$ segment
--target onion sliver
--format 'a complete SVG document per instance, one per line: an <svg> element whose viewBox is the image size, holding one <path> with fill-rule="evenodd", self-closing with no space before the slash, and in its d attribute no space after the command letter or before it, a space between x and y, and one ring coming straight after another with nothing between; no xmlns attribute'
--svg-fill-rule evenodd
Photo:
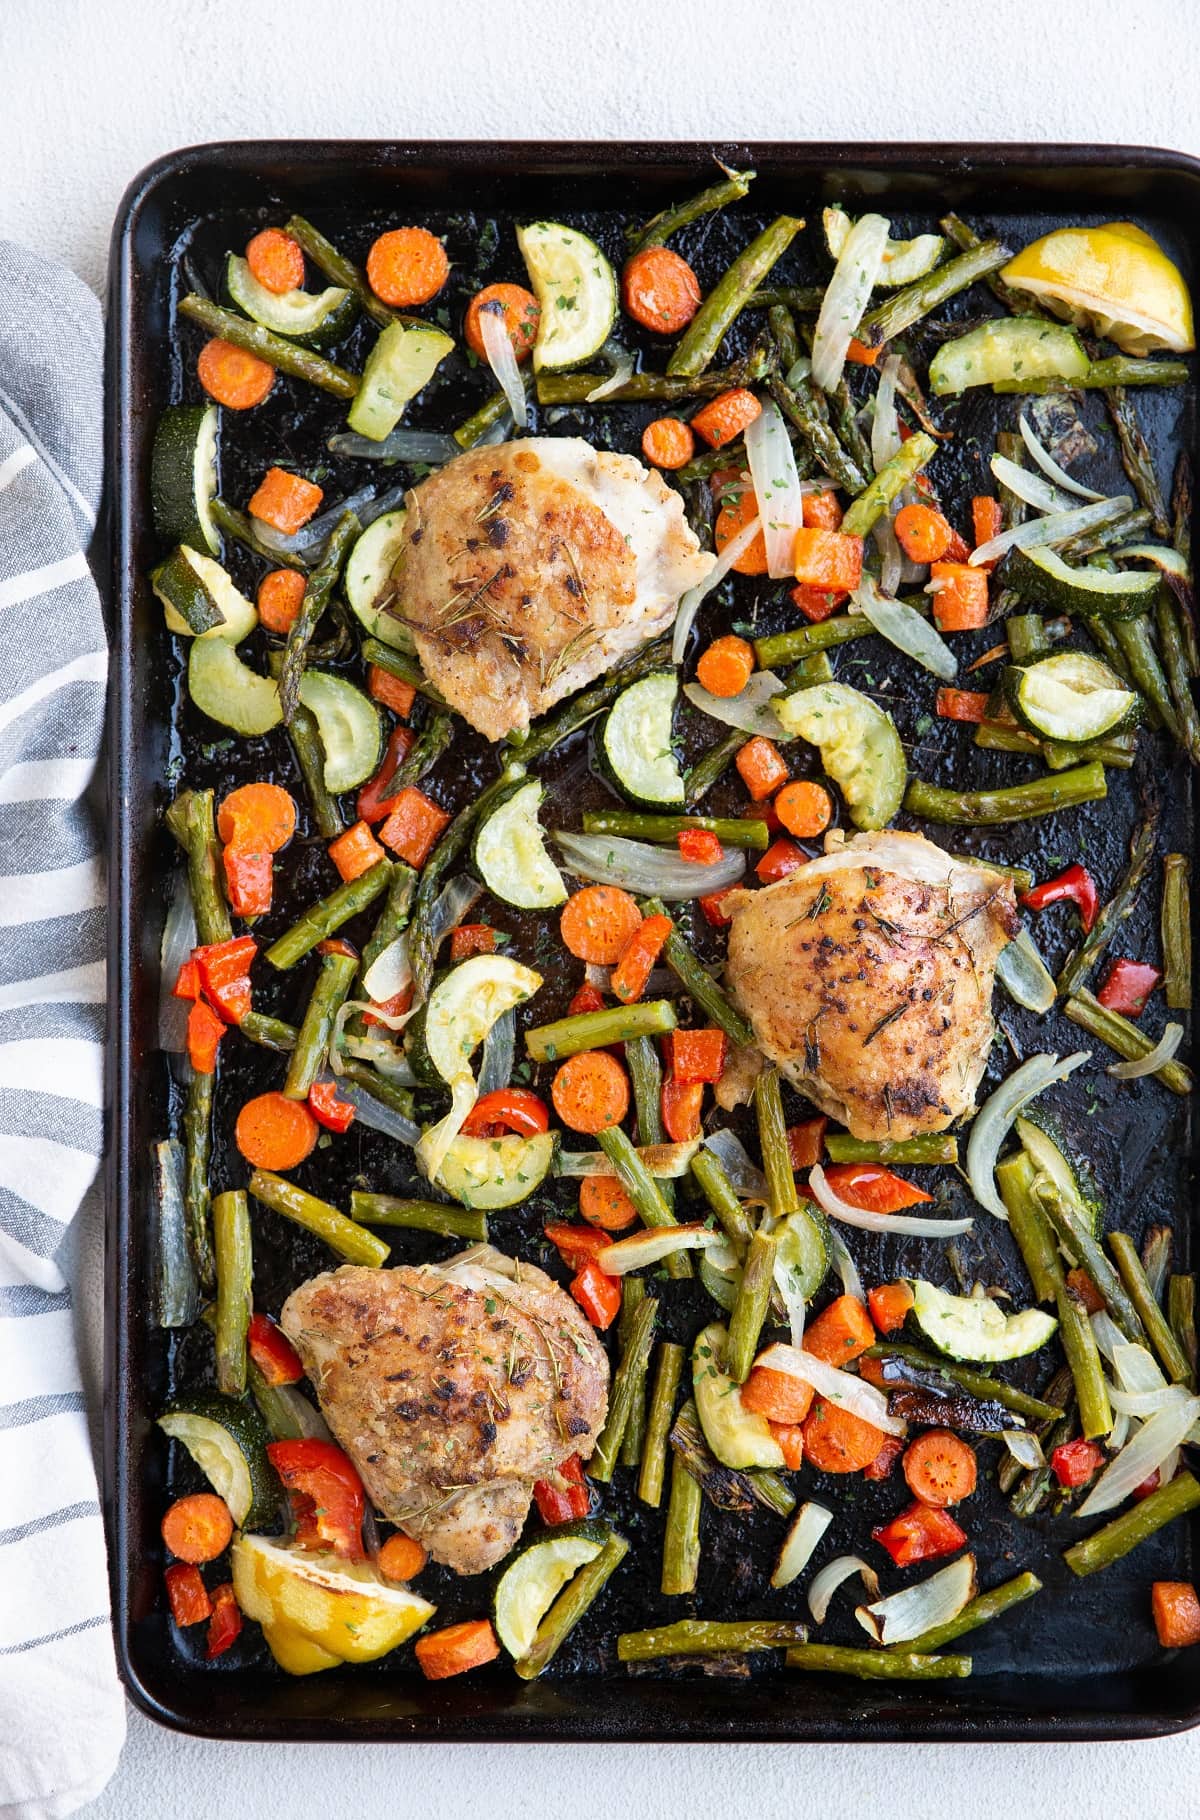
<svg viewBox="0 0 1200 1820"><path fill-rule="evenodd" d="M516 1026L515 1009L509 1008L491 1027L486 1034L482 1045L478 1082L480 1096L508 1087L511 1081L515 1059Z"/></svg>
<svg viewBox="0 0 1200 1820"><path fill-rule="evenodd" d="M1013 547L1029 548L1062 543L1085 531L1096 529L1123 516L1133 505L1129 495L1119 495L1076 509L1055 513L1014 526L972 551L968 560L972 566L989 564Z"/></svg>
<svg viewBox="0 0 1200 1820"><path fill-rule="evenodd" d="M479 328L489 366L504 393L516 427L523 430L527 423L527 405L524 385L507 326L503 309L484 304L479 312Z"/></svg>
<svg viewBox="0 0 1200 1820"><path fill-rule="evenodd" d="M615 358L611 374L587 394L585 402L590 404L600 401L626 384L633 375L635 363L633 356L621 349Z"/></svg>
<svg viewBox="0 0 1200 1820"><path fill-rule="evenodd" d="M809 1177L809 1191L828 1216L863 1230L901 1235L951 1238L973 1229L973 1219L968 1217L955 1219L932 1219L919 1216L872 1212L852 1206L839 1197L829 1184L822 1167L818 1165L811 1169Z"/></svg>
<svg viewBox="0 0 1200 1820"><path fill-rule="evenodd" d="M684 860L676 850L618 837L557 832L553 836L562 852L568 869L578 876L602 883L617 885L639 895L658 896L670 901L683 902L722 890L739 882L745 870L745 854L739 849L729 849L722 860L707 866Z"/></svg>
<svg viewBox="0 0 1200 1820"><path fill-rule="evenodd" d="M976 1594L976 1558L969 1552L922 1581L869 1605L856 1607L856 1617L876 1642L886 1647L907 1642L956 1618Z"/></svg>
<svg viewBox="0 0 1200 1820"><path fill-rule="evenodd" d="M676 1179L687 1175L692 1158L701 1146L698 1138L681 1143L640 1146L637 1153L647 1172L657 1179ZM605 1152L598 1151L559 1151L555 1165L555 1174L563 1178L614 1177L617 1172Z"/></svg>
<svg viewBox="0 0 1200 1820"><path fill-rule="evenodd" d="M913 608L882 593L870 576L864 575L851 597L852 604L888 642L945 682L953 682L957 675L957 662L952 651L931 623Z"/></svg>
<svg viewBox="0 0 1200 1820"><path fill-rule="evenodd" d="M758 416L745 430L745 445L763 531L769 577L776 579L793 575L795 534L803 523L803 494L787 426L775 402L765 400Z"/></svg>
<svg viewBox="0 0 1200 1820"><path fill-rule="evenodd" d="M1043 514L1060 513L1076 509L1069 498L1052 485L1042 475L1035 473L999 454L991 456L990 466L994 479L1024 503Z"/></svg>
<svg viewBox="0 0 1200 1820"><path fill-rule="evenodd" d="M732 538L718 557L706 578L684 594L680 600L675 619L672 643L672 662L677 665L683 661L688 637L698 609L708 594L722 582L762 529L761 520L757 516Z"/></svg>
<svg viewBox="0 0 1200 1820"><path fill-rule="evenodd" d="M340 432L328 438L327 447L331 453L341 457L377 460L397 460L441 465L462 452L452 435L430 431L398 427L381 441L375 441L355 432Z"/></svg>
<svg viewBox="0 0 1200 1820"><path fill-rule="evenodd" d="M1028 930L1023 925L1015 937L1002 949L996 963L996 976L1009 997L1024 1008L1043 1015L1053 1008L1057 997L1057 987Z"/></svg>
<svg viewBox="0 0 1200 1820"><path fill-rule="evenodd" d="M871 429L871 455L876 474L898 452L902 445L895 399L896 386L901 364L898 355L888 355L881 368Z"/></svg>
<svg viewBox="0 0 1200 1820"><path fill-rule="evenodd" d="M365 485L339 503L313 518L296 533L284 533L258 517L251 515L251 522L260 542L275 554L298 556L304 558L314 557L325 542L338 519L348 510L360 514L374 498L374 488Z"/></svg>
<svg viewBox="0 0 1200 1820"><path fill-rule="evenodd" d="M883 217L869 212L860 218L851 229L823 297L812 346L812 378L823 391L833 391L841 378L850 341L859 325L882 266L891 224Z"/></svg>
<svg viewBox="0 0 1200 1820"><path fill-rule="evenodd" d="M842 1555L829 1562L814 1578L808 1590L807 1601L812 1619L819 1625L824 1622L833 1597L842 1584L856 1574L861 1577L864 1587L873 1598L878 1596L879 1590L878 1576L873 1568L858 1555Z"/></svg>
<svg viewBox="0 0 1200 1820"><path fill-rule="evenodd" d="M1103 494L1086 486L1069 475L1058 463L1040 441L1023 413L1018 420L1018 427L1023 443L1034 460L1046 475L1059 486L1068 492L1089 500L1101 499Z"/></svg>
<svg viewBox="0 0 1200 1820"><path fill-rule="evenodd" d="M887 1399L878 1389L861 1378L832 1366L812 1354L784 1343L775 1343L760 1354L755 1363L767 1369L778 1370L809 1384L821 1397L889 1434L904 1434L906 1423L889 1415Z"/></svg>
<svg viewBox="0 0 1200 1820"><path fill-rule="evenodd" d="M362 980L362 988L368 998L377 1003L385 1003L399 995L411 984L412 974L409 959L409 932L405 930L386 946L371 964Z"/></svg>
<svg viewBox="0 0 1200 1820"><path fill-rule="evenodd" d="M772 704L774 699L786 693L786 683L772 670L755 671L736 696L724 698L713 695L697 683L686 683L682 692L695 708L726 726L769 737L777 743L784 743L797 737L786 732L779 721Z"/></svg>
<svg viewBox="0 0 1200 1820"><path fill-rule="evenodd" d="M1200 1417L1200 1397L1183 1394L1150 1418L1127 1443L1104 1470L1076 1514L1081 1520L1100 1515L1124 1501L1143 1481L1160 1468L1169 1456L1181 1443Z"/></svg>
<svg viewBox="0 0 1200 1820"><path fill-rule="evenodd" d="M339 1097L355 1106L357 1123L388 1136L410 1147L415 1147L422 1137L421 1129L416 1123L375 1098L358 1085L341 1080L338 1086Z"/></svg>
<svg viewBox="0 0 1200 1820"><path fill-rule="evenodd" d="M753 1162L743 1142L734 1131L728 1128L722 1128L707 1135L703 1140L703 1147L711 1151L720 1163L736 1193L744 1199L765 1200L767 1185L765 1175Z"/></svg>
<svg viewBox="0 0 1200 1820"><path fill-rule="evenodd" d="M160 1049L167 1053L181 1053L186 1049L189 1001L174 996L174 987L180 970L199 941L189 881L186 871L179 871L174 878L171 898L164 924L160 954L160 986L158 1040Z"/></svg>
<svg viewBox="0 0 1200 1820"><path fill-rule="evenodd" d="M854 1260L840 1234L834 1229L828 1234L834 1266L842 1284L844 1293L854 1298L865 1306L867 1299L862 1279Z"/></svg>
<svg viewBox="0 0 1200 1820"><path fill-rule="evenodd" d="M1062 1060L1050 1054L1039 1054L1022 1063L990 1097L973 1122L966 1155L966 1172L973 1195L982 1207L1007 1224L1008 1216L995 1184L995 1169L1001 1146L1017 1115L1028 1102L1056 1083L1063 1080L1090 1058L1090 1052L1076 1052Z"/></svg>
<svg viewBox="0 0 1200 1820"><path fill-rule="evenodd" d="M1184 1031L1180 1023L1170 1022L1166 1026L1157 1044L1141 1058L1110 1064L1105 1071L1110 1075L1121 1080L1132 1080L1152 1074L1159 1068L1174 1057L1183 1039Z"/></svg>
<svg viewBox="0 0 1200 1820"><path fill-rule="evenodd" d="M1008 1452L1018 1465L1027 1470L1037 1470L1043 1468L1046 1463L1041 1443L1037 1435L1031 1431L1022 1429L1005 1429L1002 1433L1002 1439Z"/></svg>
<svg viewBox="0 0 1200 1820"><path fill-rule="evenodd" d="M679 1251L707 1249L724 1243L722 1234L706 1226L697 1224L672 1226L640 1232L607 1246L596 1254L596 1263L606 1275L619 1276L650 1266Z"/></svg>
<svg viewBox="0 0 1200 1820"><path fill-rule="evenodd" d="M779 1589L791 1584L803 1572L833 1519L833 1512L810 1500L802 1504L787 1533L771 1578L772 1587Z"/></svg>

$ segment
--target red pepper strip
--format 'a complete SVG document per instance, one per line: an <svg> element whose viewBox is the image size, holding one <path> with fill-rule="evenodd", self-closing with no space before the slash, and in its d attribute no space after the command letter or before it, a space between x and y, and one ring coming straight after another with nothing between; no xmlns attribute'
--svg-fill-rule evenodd
<svg viewBox="0 0 1200 1820"><path fill-rule="evenodd" d="M672 1143L685 1143L700 1135L704 1082L681 1082L672 1075L663 1080L661 1092L661 1110L664 1127Z"/></svg>
<svg viewBox="0 0 1200 1820"><path fill-rule="evenodd" d="M198 999L191 1006L188 1017L187 1044L190 1063L196 1073L211 1074L215 1072L218 1047L227 1026L204 1000Z"/></svg>
<svg viewBox="0 0 1200 1820"><path fill-rule="evenodd" d="M249 935L222 943L199 947L192 951L201 991L212 1006L229 1023L239 1023L251 1008L250 968L258 950L257 942Z"/></svg>
<svg viewBox="0 0 1200 1820"><path fill-rule="evenodd" d="M1103 1450L1094 1442L1080 1438L1054 1448L1050 1460L1051 1468L1063 1487L1076 1488L1086 1484L1103 1465L1105 1457Z"/></svg>
<svg viewBox="0 0 1200 1820"><path fill-rule="evenodd" d="M1162 971L1147 963L1141 963L1125 958L1118 958L1113 961L1097 994L1098 1002L1109 1009L1131 1018L1137 1018L1145 1008L1149 998L1162 979Z"/></svg>
<svg viewBox="0 0 1200 1820"><path fill-rule="evenodd" d="M874 1481L886 1480L890 1475L896 1462L905 1450L905 1441L898 1436L887 1436L883 1442L875 1459L863 1468L863 1478Z"/></svg>
<svg viewBox="0 0 1200 1820"><path fill-rule="evenodd" d="M1029 909L1037 911L1057 902L1070 901L1076 905L1083 931L1087 934L1092 929L1098 912L1099 902L1095 883L1085 868L1076 864L1066 869L1062 874L1035 887L1021 897L1020 902Z"/></svg>
<svg viewBox="0 0 1200 1820"><path fill-rule="evenodd" d="M173 1621L182 1628L207 1620L212 1615L212 1604L197 1566L177 1561L165 1569L164 1578Z"/></svg>
<svg viewBox="0 0 1200 1820"><path fill-rule="evenodd" d="M595 1227L560 1221L547 1225L544 1230L544 1237L557 1248L565 1264L570 1268L579 1270L612 1242L611 1234Z"/></svg>
<svg viewBox="0 0 1200 1820"><path fill-rule="evenodd" d="M297 1528L296 1541L301 1548L326 1549L351 1559L363 1559L362 1528L365 1501L363 1485L354 1466L346 1454L331 1442L305 1438L268 1443L267 1453L290 1496Z"/></svg>
<svg viewBox="0 0 1200 1820"><path fill-rule="evenodd" d="M194 960L188 958L180 967L172 992L175 997L192 1001L199 997L200 989L198 970Z"/></svg>
<svg viewBox="0 0 1200 1820"><path fill-rule="evenodd" d="M263 1313L255 1313L251 1316L248 1332L248 1345L251 1359L267 1383L272 1386L295 1383L304 1377L304 1368L301 1360L284 1333L272 1319Z"/></svg>
<svg viewBox="0 0 1200 1820"><path fill-rule="evenodd" d="M797 845L784 836L775 840L755 866L756 875L763 884L776 883L806 863L806 855Z"/></svg>
<svg viewBox="0 0 1200 1820"><path fill-rule="evenodd" d="M388 741L383 762L375 775L360 791L357 804L358 818L372 824L386 819L395 805L400 790L385 798L382 791L389 786L415 741L416 735L413 729L403 724L398 724L393 729Z"/></svg>
<svg viewBox="0 0 1200 1820"><path fill-rule="evenodd" d="M917 1204L931 1202L933 1197L880 1164L831 1164L825 1170L826 1181L838 1196L854 1207L881 1213L893 1213Z"/></svg>
<svg viewBox="0 0 1200 1820"><path fill-rule="evenodd" d="M607 1276L593 1259L586 1264L573 1279L569 1291L581 1307L592 1325L602 1330L607 1329L616 1318L620 1310L622 1297L620 1278Z"/></svg>
<svg viewBox="0 0 1200 1820"><path fill-rule="evenodd" d="M506 1088L485 1094L478 1100L462 1126L463 1135L477 1137L497 1136L506 1131L529 1137L547 1131L549 1124L548 1110L540 1097L528 1089Z"/></svg>
<svg viewBox="0 0 1200 1820"><path fill-rule="evenodd" d="M590 982L585 982L573 996L568 1007L569 1015L580 1015L604 1009L606 1001L599 989Z"/></svg>
<svg viewBox="0 0 1200 1820"><path fill-rule="evenodd" d="M399 993L385 1001L372 1001L374 1011L382 1015L377 1016L368 1011L362 1014L365 1027L382 1027L382 1018L403 1016L411 1007L414 991L411 983Z"/></svg>
<svg viewBox="0 0 1200 1820"><path fill-rule="evenodd" d="M916 1501L888 1525L876 1528L872 1532L873 1537L886 1551L897 1566L902 1567L955 1552L967 1542L966 1534L946 1510L931 1507Z"/></svg>
<svg viewBox="0 0 1200 1820"><path fill-rule="evenodd" d="M677 833L677 843L680 854L684 860L700 864L718 864L724 857L723 849L717 835L710 830L698 829L684 829Z"/></svg>
<svg viewBox="0 0 1200 1820"><path fill-rule="evenodd" d="M307 1102L310 1111L320 1125L337 1134L343 1134L353 1122L355 1117L355 1108L353 1104L340 1098L335 1081L317 1081L310 1089Z"/></svg>
<svg viewBox="0 0 1200 1820"><path fill-rule="evenodd" d="M811 1167L820 1163L823 1152L825 1134L829 1119L821 1116L797 1124L787 1129L790 1162L793 1170Z"/></svg>
<svg viewBox="0 0 1200 1820"><path fill-rule="evenodd" d="M572 1455L559 1464L552 1479L534 1481L533 1491L543 1523L554 1525L587 1517L590 1509L590 1494L578 1455Z"/></svg>
<svg viewBox="0 0 1200 1820"><path fill-rule="evenodd" d="M232 1583L224 1583L212 1592L212 1610L207 1639L206 1659L212 1660L225 1652L234 1642L243 1628L242 1614L237 1604Z"/></svg>

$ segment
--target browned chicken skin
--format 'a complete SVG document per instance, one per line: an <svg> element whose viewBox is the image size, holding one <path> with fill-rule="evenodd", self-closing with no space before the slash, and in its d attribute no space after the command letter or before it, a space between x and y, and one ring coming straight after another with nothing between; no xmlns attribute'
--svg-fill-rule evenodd
<svg viewBox="0 0 1200 1820"><path fill-rule="evenodd" d="M886 831L855 836L847 845L801 867L772 887L731 897L727 982L751 1022L760 1048L808 1098L860 1139L895 1140L942 1130L972 1109L993 1034L991 1003L996 958L1017 927L1013 886L1007 876L956 862L922 836Z"/></svg>
<svg viewBox="0 0 1200 1820"><path fill-rule="evenodd" d="M572 1299L541 1270L479 1246L444 1265L380 1270L350 1266L315 1277L295 1290L282 1309L281 1324L305 1364L329 1426L353 1460L379 1513L423 1541L433 1558L464 1573L482 1572L504 1556L517 1540L530 1505L532 1486L572 1454L589 1457L606 1415L609 1363L592 1329Z"/></svg>
<svg viewBox="0 0 1200 1820"><path fill-rule="evenodd" d="M680 495L634 457L596 450L579 438L533 437L467 452L425 480L409 494L406 539L396 566L394 610L411 626L423 669L455 709L488 738L499 739L603 673L671 623L681 594L704 578L713 563L685 521Z"/></svg>

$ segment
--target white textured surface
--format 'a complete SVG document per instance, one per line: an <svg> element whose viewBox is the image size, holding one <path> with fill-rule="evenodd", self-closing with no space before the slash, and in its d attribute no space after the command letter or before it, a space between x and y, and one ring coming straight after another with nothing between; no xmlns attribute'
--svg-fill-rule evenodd
<svg viewBox="0 0 1200 1820"><path fill-rule="evenodd" d="M1186 8L1174 1L914 0L890 11L790 0L608 0L607 6L573 0L417 0L288 0L0 0L0 232L63 257L99 288L111 220L128 179L157 155L199 140L260 137L613 137L1078 139L1200 148L1195 99L1200 63ZM457 1820L473 1795L495 1816L576 1811L595 1820L644 1820L730 1806L764 1820L818 1806L822 1812L926 1820L934 1809L983 1820L1071 1815L1107 1820L1168 1810L1182 1818L1200 1813L1200 1736L1142 1745L946 1747L747 1747L267 1748L209 1745L160 1731L134 1714L120 1775L89 1814L131 1820L205 1820L222 1807L247 1820L319 1814L370 1820L398 1814Z"/></svg>

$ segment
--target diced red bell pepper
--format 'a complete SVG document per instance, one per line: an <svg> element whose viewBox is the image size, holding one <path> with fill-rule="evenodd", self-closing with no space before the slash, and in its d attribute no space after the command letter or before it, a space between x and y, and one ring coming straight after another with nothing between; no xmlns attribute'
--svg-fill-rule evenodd
<svg viewBox="0 0 1200 1820"><path fill-rule="evenodd" d="M336 1134L343 1134L354 1121L356 1110L352 1103L341 1098L335 1081L317 1081L310 1089L307 1102L310 1111L319 1124Z"/></svg>
<svg viewBox="0 0 1200 1820"><path fill-rule="evenodd" d="M415 731L406 725L398 724L393 729L388 741L380 768L359 793L357 811L360 819L372 824L386 819L395 807L400 791L384 796L384 790L389 787L397 770L407 756L415 741Z"/></svg>
<svg viewBox="0 0 1200 1820"><path fill-rule="evenodd" d="M455 962L477 955L495 952L497 944L497 931L485 923L462 923L452 931L450 941L450 959Z"/></svg>
<svg viewBox="0 0 1200 1820"><path fill-rule="evenodd" d="M226 942L198 947L192 951L201 991L212 1007L229 1023L238 1023L251 1008L250 968L258 950L257 942L250 936L243 936Z"/></svg>
<svg viewBox="0 0 1200 1820"><path fill-rule="evenodd" d="M416 691L413 685L400 678L395 677L378 665L373 664L368 667L367 683L369 696L403 718L407 718L415 701Z"/></svg>
<svg viewBox="0 0 1200 1820"><path fill-rule="evenodd" d="M232 1583L224 1583L213 1590L212 1597L212 1611L207 1638L206 1659L213 1660L230 1648L240 1634L243 1627L242 1615L237 1603Z"/></svg>
<svg viewBox="0 0 1200 1820"><path fill-rule="evenodd" d="M868 1211L883 1213L894 1213L915 1205L930 1202L933 1197L879 1163L831 1164L825 1170L826 1181L836 1194L852 1206Z"/></svg>
<svg viewBox="0 0 1200 1820"><path fill-rule="evenodd" d="M874 1460L863 1468L863 1478L873 1481L880 1481L888 1479L896 1463L905 1450L905 1442L901 1437L889 1435L885 1437Z"/></svg>
<svg viewBox="0 0 1200 1820"><path fill-rule="evenodd" d="M787 1134L790 1161L793 1171L818 1165L821 1161L828 1118L821 1116L788 1127Z"/></svg>
<svg viewBox="0 0 1200 1820"><path fill-rule="evenodd" d="M198 1567L181 1562L176 1562L165 1569L164 1578L173 1620L177 1626L184 1628L206 1620L212 1615L212 1604Z"/></svg>
<svg viewBox="0 0 1200 1820"><path fill-rule="evenodd" d="M181 963L171 995L181 999L192 1001L196 1000L200 994L199 974L195 961L190 958Z"/></svg>
<svg viewBox="0 0 1200 1820"><path fill-rule="evenodd" d="M1161 971L1152 965L1121 957L1112 962L1097 993L1098 1001L1107 1008L1135 1020L1145 1008L1149 998L1163 977Z"/></svg>
<svg viewBox="0 0 1200 1820"><path fill-rule="evenodd" d="M872 1531L873 1538L883 1547L898 1568L954 1553L967 1542L966 1534L946 1510L932 1507L915 1500L911 1505L891 1522Z"/></svg>
<svg viewBox="0 0 1200 1820"><path fill-rule="evenodd" d="M594 1327L605 1331L616 1318L620 1310L622 1298L621 1282L619 1278L607 1276L593 1258L579 1271L570 1284L570 1292Z"/></svg>
<svg viewBox="0 0 1200 1820"><path fill-rule="evenodd" d="M407 785L392 801L390 813L380 832L380 840L399 857L417 869L422 866L450 821L450 815L418 789Z"/></svg>
<svg viewBox="0 0 1200 1820"><path fill-rule="evenodd" d="M267 1383L272 1386L295 1383L305 1376L303 1364L287 1337L270 1317L262 1313L253 1313L250 1319L248 1334L248 1346L251 1359Z"/></svg>
<svg viewBox="0 0 1200 1820"><path fill-rule="evenodd" d="M579 1455L572 1455L558 1466L552 1479L534 1481L533 1492L542 1521L549 1526L586 1518L590 1509L590 1492L584 1477Z"/></svg>
<svg viewBox="0 0 1200 1820"><path fill-rule="evenodd" d="M802 850L792 841L784 836L776 839L756 864L755 873L763 884L778 882L807 862Z"/></svg>
<svg viewBox="0 0 1200 1820"><path fill-rule="evenodd" d="M568 1007L569 1014L573 1016L586 1014L605 1009L605 999L600 990L589 981L585 981L572 998Z"/></svg>
<svg viewBox="0 0 1200 1820"><path fill-rule="evenodd" d="M386 1001L372 1001L373 1011L364 1011L362 1015L364 1027L381 1027L383 1019L404 1016L411 1007L414 994L414 989L411 983Z"/></svg>
<svg viewBox="0 0 1200 1820"><path fill-rule="evenodd" d="M218 1048L227 1025L203 999L197 999L191 1006L188 1017L187 1040L189 1060L195 1072L201 1074L211 1074L215 1072Z"/></svg>
<svg viewBox="0 0 1200 1820"><path fill-rule="evenodd" d="M736 887L728 887L721 891L703 896L698 900L701 911L709 925L713 927L726 927L731 923L731 918L724 909L724 901Z"/></svg>
<svg viewBox="0 0 1200 1820"><path fill-rule="evenodd" d="M224 849L222 859L230 905L235 914L244 919L266 915L271 908L273 893L273 853L264 849L227 845Z"/></svg>
<svg viewBox="0 0 1200 1820"><path fill-rule="evenodd" d="M365 1498L362 1482L350 1458L333 1443L318 1439L304 1438L268 1443L267 1454L289 1494L296 1525L296 1541L300 1547L330 1550L349 1559L363 1558L362 1532Z"/></svg>
<svg viewBox="0 0 1200 1820"><path fill-rule="evenodd" d="M899 1281L880 1285L871 1289L868 1295L868 1307L873 1324L881 1333L892 1333L902 1328L915 1300L914 1294L907 1282Z"/></svg>
<svg viewBox="0 0 1200 1820"><path fill-rule="evenodd" d="M1161 1473L1159 1469L1155 1469L1147 1478L1134 1487L1130 1495L1136 1501L1140 1502L1159 1488L1161 1481Z"/></svg>
<svg viewBox="0 0 1200 1820"><path fill-rule="evenodd" d="M688 1142L699 1135L701 1127L701 1117L704 1089L704 1082L682 1082L669 1075L663 1082L661 1092L661 1107L664 1126L671 1141L677 1143Z"/></svg>
<svg viewBox="0 0 1200 1820"><path fill-rule="evenodd" d="M549 1115L545 1102L535 1093L527 1089L509 1087L495 1090L482 1096L469 1113L462 1127L463 1135L477 1137L493 1137L507 1132L529 1137L549 1130Z"/></svg>
<svg viewBox="0 0 1200 1820"><path fill-rule="evenodd" d="M1050 1458L1050 1465L1061 1486L1068 1488L1077 1488L1087 1483L1100 1469L1104 1463L1105 1456L1102 1448L1094 1442L1081 1437L1054 1448Z"/></svg>
<svg viewBox="0 0 1200 1820"><path fill-rule="evenodd" d="M1036 886L1021 897L1020 901L1024 907L1037 911L1058 902L1068 901L1075 904L1083 931L1089 933L1095 922L1099 906L1097 888L1091 876L1084 867L1075 863L1055 878Z"/></svg>
<svg viewBox="0 0 1200 1820"><path fill-rule="evenodd" d="M375 837L368 822L361 818L329 844L328 853L343 882L351 882L385 859L386 855L383 848Z"/></svg>
<svg viewBox="0 0 1200 1820"><path fill-rule="evenodd" d="M790 599L810 623L819 623L829 618L848 597L846 590L817 588L800 582L790 591Z"/></svg>
<svg viewBox="0 0 1200 1820"><path fill-rule="evenodd" d="M663 1040L671 1076L680 1083L700 1083L714 1084L719 1081L724 1070L728 1047L728 1039L723 1031L712 1026L697 1030L674 1030Z"/></svg>
<svg viewBox="0 0 1200 1820"><path fill-rule="evenodd" d="M611 1234L592 1226L563 1221L550 1222L544 1229L544 1236L553 1244L568 1267L577 1270L581 1269L612 1242Z"/></svg>
<svg viewBox="0 0 1200 1820"><path fill-rule="evenodd" d="M676 836L678 849L682 858L690 862L705 865L720 863L725 854L718 837L710 830L689 828L679 831Z"/></svg>

